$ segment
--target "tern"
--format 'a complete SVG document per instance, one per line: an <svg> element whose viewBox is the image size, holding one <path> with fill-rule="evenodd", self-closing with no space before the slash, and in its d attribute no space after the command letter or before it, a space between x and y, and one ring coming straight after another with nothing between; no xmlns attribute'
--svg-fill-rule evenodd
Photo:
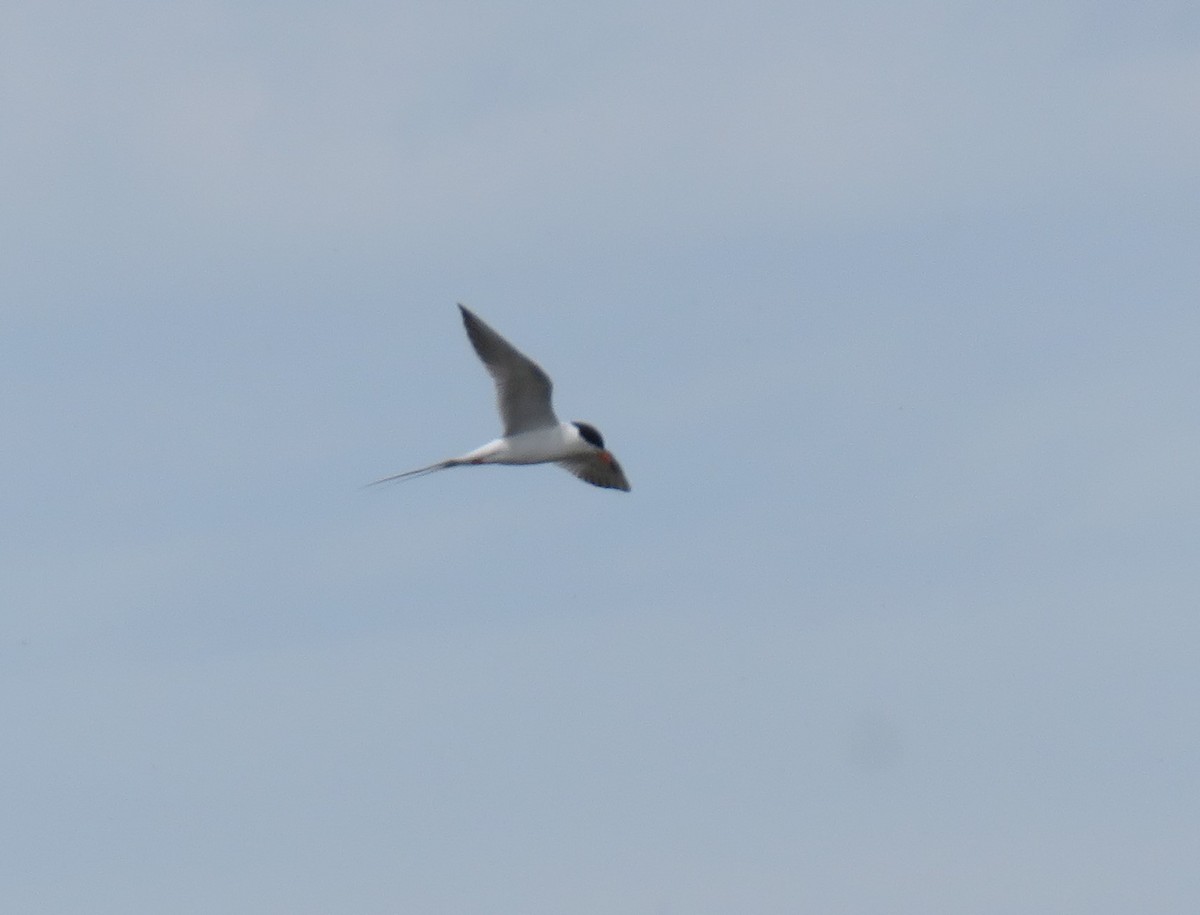
<svg viewBox="0 0 1200 915"><path fill-rule="evenodd" d="M594 426L584 422L559 422L551 405L552 381L540 366L523 354L460 302L459 307L467 334L476 352L492 377L496 388L498 408L503 425L503 436L463 455L374 481L372 485L429 474L455 467L488 464L519 465L553 463L567 470L580 479L595 486L629 492L630 486L618 461L606 448L602 436Z"/></svg>

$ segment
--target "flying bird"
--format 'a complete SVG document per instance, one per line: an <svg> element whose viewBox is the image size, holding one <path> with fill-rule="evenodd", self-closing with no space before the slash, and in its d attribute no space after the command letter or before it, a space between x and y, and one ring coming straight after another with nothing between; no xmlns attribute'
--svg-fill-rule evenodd
<svg viewBox="0 0 1200 915"><path fill-rule="evenodd" d="M551 405L552 382L542 368L518 350L465 306L458 304L467 334L476 352L493 378L497 393L498 408L503 424L503 435L466 454L375 481L372 485L424 475L459 466L490 464L516 465L554 463L591 485L629 492L631 488L618 461L606 448L602 436L594 426L584 422L559 422Z"/></svg>

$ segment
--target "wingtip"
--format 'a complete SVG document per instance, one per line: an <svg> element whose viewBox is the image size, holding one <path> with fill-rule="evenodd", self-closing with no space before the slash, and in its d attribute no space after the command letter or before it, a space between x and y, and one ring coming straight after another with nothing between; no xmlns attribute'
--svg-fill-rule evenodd
<svg viewBox="0 0 1200 915"><path fill-rule="evenodd" d="M456 304L460 311L460 315L464 326L470 331L472 327L479 324L480 320L471 309L460 302Z"/></svg>

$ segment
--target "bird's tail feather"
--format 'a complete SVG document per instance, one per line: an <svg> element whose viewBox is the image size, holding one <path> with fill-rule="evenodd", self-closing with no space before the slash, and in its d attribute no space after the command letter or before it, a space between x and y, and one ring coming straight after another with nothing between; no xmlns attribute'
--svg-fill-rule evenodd
<svg viewBox="0 0 1200 915"><path fill-rule="evenodd" d="M424 467L393 475L371 482L366 486L372 486L395 481L427 475L459 465L464 463L457 459L447 459Z"/></svg>

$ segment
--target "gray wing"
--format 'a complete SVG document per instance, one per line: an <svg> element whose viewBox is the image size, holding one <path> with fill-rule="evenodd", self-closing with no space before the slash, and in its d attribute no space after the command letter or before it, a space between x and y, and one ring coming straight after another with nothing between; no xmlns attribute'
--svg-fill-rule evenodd
<svg viewBox="0 0 1200 915"><path fill-rule="evenodd" d="M558 466L567 470L580 479L595 486L629 492L631 488L619 463L610 454L607 460L598 453L556 462Z"/></svg>
<svg viewBox="0 0 1200 915"><path fill-rule="evenodd" d="M498 406L506 436L559 424L551 405L552 382L546 373L534 362L520 352L460 302L459 306L468 336L475 350L493 378L497 391Z"/></svg>

